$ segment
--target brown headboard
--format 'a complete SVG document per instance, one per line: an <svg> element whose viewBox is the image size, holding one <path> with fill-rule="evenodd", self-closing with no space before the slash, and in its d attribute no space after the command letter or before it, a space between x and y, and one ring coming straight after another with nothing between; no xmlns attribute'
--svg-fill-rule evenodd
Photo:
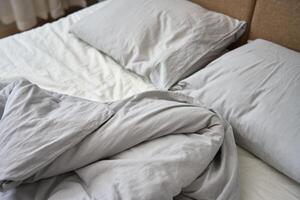
<svg viewBox="0 0 300 200"><path fill-rule="evenodd" d="M257 0L254 12L250 30L250 39L262 38L279 44L287 47L296 51L300 51L300 0Z"/></svg>
<svg viewBox="0 0 300 200"><path fill-rule="evenodd" d="M190 0L210 10L213 10L244 21L248 22L248 29L242 38L238 41L238 45L244 44L249 39L253 39L260 38L265 39L297 51L300 51L300 0Z"/></svg>

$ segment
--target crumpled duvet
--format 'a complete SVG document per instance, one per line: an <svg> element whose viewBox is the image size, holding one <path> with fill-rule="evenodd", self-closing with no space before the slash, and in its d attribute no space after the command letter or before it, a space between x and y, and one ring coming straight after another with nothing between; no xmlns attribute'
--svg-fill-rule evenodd
<svg viewBox="0 0 300 200"><path fill-rule="evenodd" d="M145 92L120 101L104 103L95 102L43 90L37 86L25 80L18 80L13 82L0 85L0 199L99 199L103 200L120 199L154 200L175 199L239 199L237 156L236 148L231 127L213 111L205 107L201 102L178 93L162 91Z"/></svg>

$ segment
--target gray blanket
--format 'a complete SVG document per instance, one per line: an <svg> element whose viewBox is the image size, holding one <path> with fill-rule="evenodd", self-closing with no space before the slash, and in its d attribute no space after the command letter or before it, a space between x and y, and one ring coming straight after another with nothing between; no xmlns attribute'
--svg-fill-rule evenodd
<svg viewBox="0 0 300 200"><path fill-rule="evenodd" d="M154 200L175 199L239 199L237 156L233 135L230 126L215 113L204 106L199 102L189 97L176 93L157 91L142 93L124 100L108 103L99 103L46 91L25 80L20 80L7 84L0 84L0 199L99 199L103 200L120 199Z"/></svg>

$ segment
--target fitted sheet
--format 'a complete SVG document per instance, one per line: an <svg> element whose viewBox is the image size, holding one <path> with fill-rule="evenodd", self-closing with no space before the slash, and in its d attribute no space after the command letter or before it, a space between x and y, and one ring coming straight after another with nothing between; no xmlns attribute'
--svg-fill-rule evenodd
<svg viewBox="0 0 300 200"><path fill-rule="evenodd" d="M69 32L70 25L102 6L105 2L88 8L71 15L58 21L24 33L16 35L0 40L0 80L15 79L13 78L22 77L27 79L43 88L57 92L102 102L120 99L145 91L154 90L155 88L152 84L134 74L123 69L115 62L107 56L102 54L95 49L82 42ZM274 169L241 148L238 148L240 168L241 194L241 200L266 199L271 199L278 200L287 199L292 200L300 199L300 185Z"/></svg>
<svg viewBox="0 0 300 200"><path fill-rule="evenodd" d="M240 172L241 200L300 200L300 184L291 179L265 163L247 151L239 147L238 146L239 169Z"/></svg>

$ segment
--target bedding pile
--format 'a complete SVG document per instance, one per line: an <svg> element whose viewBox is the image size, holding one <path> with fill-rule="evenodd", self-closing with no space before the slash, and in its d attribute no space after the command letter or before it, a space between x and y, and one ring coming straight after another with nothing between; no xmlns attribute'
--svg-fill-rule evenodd
<svg viewBox="0 0 300 200"><path fill-rule="evenodd" d="M46 91L26 80L17 80L12 82L0 84L0 143L1 147L0 154L1 161L0 166L0 199L141 199L188 199L238 199L239 195L237 171L237 154L232 131L230 126L211 110L207 109L202 103L182 94L160 91L145 92L120 101L105 103L98 103L78 98Z"/></svg>

